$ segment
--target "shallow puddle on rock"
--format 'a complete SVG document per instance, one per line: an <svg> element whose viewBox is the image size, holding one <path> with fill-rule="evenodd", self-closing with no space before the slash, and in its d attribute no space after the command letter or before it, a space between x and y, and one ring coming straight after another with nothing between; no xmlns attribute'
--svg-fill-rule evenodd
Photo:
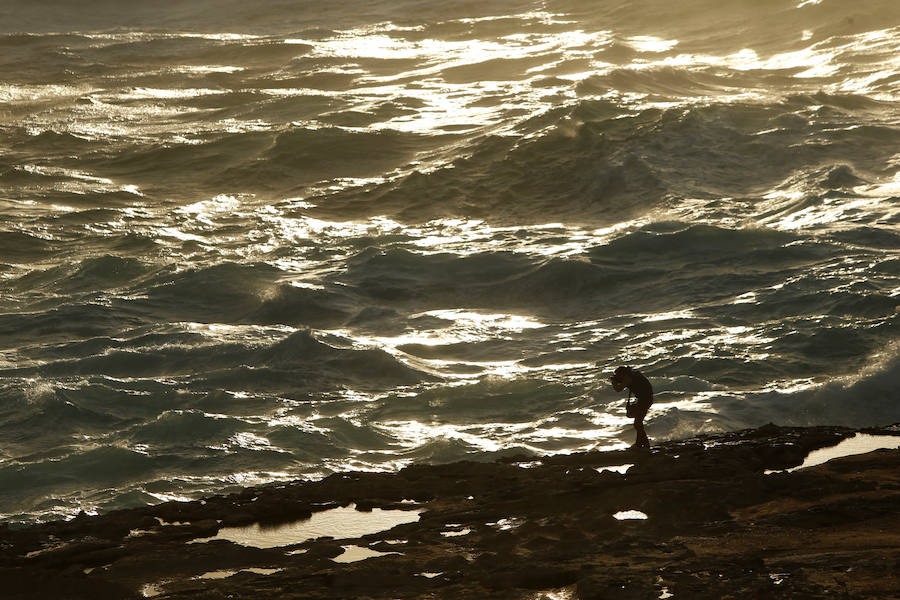
<svg viewBox="0 0 900 600"><path fill-rule="evenodd" d="M811 451L802 464L784 471L772 470L765 471L766 474L782 472L790 472L822 464L832 459L866 453L881 449L895 449L900 448L900 436L886 435L877 435L857 433L854 437L846 439L834 446Z"/></svg>
<svg viewBox="0 0 900 600"><path fill-rule="evenodd" d="M134 529L129 531L125 538L131 538L140 537L155 534L159 532L152 530Z"/></svg>
<svg viewBox="0 0 900 600"><path fill-rule="evenodd" d="M343 546L345 552L331 560L341 563L349 563L363 560L374 557L378 557L394 555L401 556L403 554L396 552L383 552L375 551L365 547L352 545L348 546Z"/></svg>
<svg viewBox="0 0 900 600"><path fill-rule="evenodd" d="M525 521L524 519L512 517L513 518L504 518L494 522L486 523L486 525L493 527L500 531L505 531L514 530L520 527Z"/></svg>
<svg viewBox="0 0 900 600"><path fill-rule="evenodd" d="M162 586L167 582L161 582L157 583L153 583L145 584L141 587L140 592L141 595L146 598L152 598L161 595L163 592Z"/></svg>
<svg viewBox="0 0 900 600"><path fill-rule="evenodd" d="M524 597L528 600L573 600L576 596L574 587L567 587L554 590L539 592L533 595Z"/></svg>
<svg viewBox="0 0 900 600"><path fill-rule="evenodd" d="M884 435L875 435L858 433L852 438L845 439L835 446L816 450L810 453L801 465L788 470L792 471L821 464L831 459L866 453L880 449L895 449L900 448L900 436Z"/></svg>
<svg viewBox="0 0 900 600"><path fill-rule="evenodd" d="M447 524L446 527L451 528L441 532L440 535L444 537L451 537L464 536L470 534L472 531L472 529L468 527L464 527L460 524Z"/></svg>
<svg viewBox="0 0 900 600"><path fill-rule="evenodd" d="M70 546L73 546L74 544L70 542L65 542L61 543L53 544L48 544L41 548L37 550L29 552L24 556L30 559L45 553L53 551L57 551Z"/></svg>
<svg viewBox="0 0 900 600"><path fill-rule="evenodd" d="M601 467L596 468L597 473L601 473L605 471L609 471L618 473L623 474L627 472L630 468L634 466L633 464L624 464L620 465L617 465Z"/></svg>
<svg viewBox="0 0 900 600"><path fill-rule="evenodd" d="M634 510L628 510L624 511L620 511L614 514L613 517L618 520L641 520L648 519L648 515L640 511Z"/></svg>
<svg viewBox="0 0 900 600"><path fill-rule="evenodd" d="M263 568L243 568L236 570L225 570L209 571L195 578L198 579L210 580L219 579L224 579L241 572L247 572L264 575L269 575L284 570L275 568L271 569Z"/></svg>
<svg viewBox="0 0 900 600"><path fill-rule="evenodd" d="M421 510L384 510L376 508L368 512L357 511L352 503L349 507L340 507L314 513L310 519L273 527L256 524L244 527L227 527L220 530L216 536L194 540L190 543L199 543L222 539L231 541L241 545L262 548L272 548L297 544L313 539L328 536L338 539L353 538L388 530L398 525L418 521Z"/></svg>

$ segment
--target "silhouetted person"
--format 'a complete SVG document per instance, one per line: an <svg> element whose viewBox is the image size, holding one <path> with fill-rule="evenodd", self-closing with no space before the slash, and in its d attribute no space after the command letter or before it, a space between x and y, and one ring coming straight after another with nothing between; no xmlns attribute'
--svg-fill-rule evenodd
<svg viewBox="0 0 900 600"><path fill-rule="evenodd" d="M622 391L626 386L629 390L629 398L626 415L634 419L633 425L637 433L635 444L631 448L650 448L649 439L644 428L643 421L653 401L653 389L647 378L638 371L626 366L616 368L610 380L613 387L616 391ZM632 393L638 399L633 405L631 400Z"/></svg>

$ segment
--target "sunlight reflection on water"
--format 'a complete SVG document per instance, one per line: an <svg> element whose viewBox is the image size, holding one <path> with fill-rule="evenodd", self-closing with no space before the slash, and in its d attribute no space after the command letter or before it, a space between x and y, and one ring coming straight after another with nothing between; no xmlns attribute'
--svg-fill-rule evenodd
<svg viewBox="0 0 900 600"><path fill-rule="evenodd" d="M858 433L851 438L846 439L834 446L815 450L810 453L801 465L787 470L790 472L822 464L833 459L871 452L880 449L895 449L900 448L900 436L882 435L875 435Z"/></svg>
<svg viewBox="0 0 900 600"><path fill-rule="evenodd" d="M366 512L358 511L353 504L347 507L340 507L314 513L310 519L294 523L270 527L257 524L244 527L227 527L220 530L216 536L194 540L190 543L200 543L216 540L227 540L241 545L262 548L272 548L299 544L312 539L327 536L337 539L353 538L388 530L398 525L418 521L420 510L386 510L375 508Z"/></svg>

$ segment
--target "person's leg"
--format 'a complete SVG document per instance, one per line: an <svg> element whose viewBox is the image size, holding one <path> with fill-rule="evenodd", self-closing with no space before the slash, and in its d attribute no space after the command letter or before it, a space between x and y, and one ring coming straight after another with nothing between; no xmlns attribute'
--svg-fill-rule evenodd
<svg viewBox="0 0 900 600"><path fill-rule="evenodd" d="M637 412L634 421L634 427L637 434L635 443L635 447L644 448L650 448L650 443L644 427L643 421L650 407L650 404L639 403L637 406Z"/></svg>
<svg viewBox="0 0 900 600"><path fill-rule="evenodd" d="M634 419L634 427L637 434L634 446L642 448L650 448L650 443L643 424L643 416Z"/></svg>

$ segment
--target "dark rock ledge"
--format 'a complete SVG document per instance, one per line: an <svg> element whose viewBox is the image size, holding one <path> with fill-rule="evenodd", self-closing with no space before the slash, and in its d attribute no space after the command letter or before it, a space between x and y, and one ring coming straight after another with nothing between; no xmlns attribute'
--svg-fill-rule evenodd
<svg viewBox="0 0 900 600"><path fill-rule="evenodd" d="M799 465L808 452L851 436L857 431L840 427L786 428L769 425L761 428L662 444L650 452L599 452L488 463L464 462L435 466L413 466L394 474L344 473L320 481L268 485L188 503L170 503L18 529L0 528L0 597L7 599L123 600L151 596L158 599L346 599L350 598L549 599L900 598L900 450L882 450L792 472L765 473ZM311 513L353 503L360 509L421 510L419 521L353 540L322 538L291 546L266 549L242 546L225 540L188 544L193 539L215 536L219 528L260 522L274 525L309 518ZM331 560L350 544L393 553L346 564ZM612 515L629 509L643 512L647 519L618 520ZM866 432L900 435L899 425ZM632 463L625 474L599 468ZM216 579L198 579L209 571L228 571ZM243 569L276 570L268 574Z"/></svg>

